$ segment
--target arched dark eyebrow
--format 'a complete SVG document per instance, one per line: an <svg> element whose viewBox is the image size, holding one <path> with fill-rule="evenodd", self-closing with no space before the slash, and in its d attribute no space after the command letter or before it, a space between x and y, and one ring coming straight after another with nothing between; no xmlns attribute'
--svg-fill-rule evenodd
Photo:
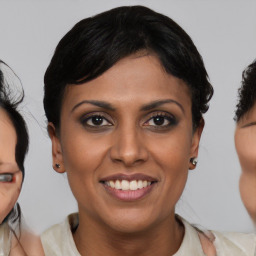
<svg viewBox="0 0 256 256"><path fill-rule="evenodd" d="M115 111L115 109L112 105L108 103L103 101L91 100L85 100L77 104L72 108L71 112L72 112L77 108L83 104L90 104L106 109L113 111Z"/></svg>
<svg viewBox="0 0 256 256"><path fill-rule="evenodd" d="M173 103L177 105L182 111L183 113L185 112L183 106L178 102L174 100L170 99L163 99L165 100L160 100L154 101L148 104L146 104L143 106L141 108L142 111L148 111L158 107L164 104L169 103Z"/></svg>
<svg viewBox="0 0 256 256"><path fill-rule="evenodd" d="M140 110L143 111L148 111L158 107L164 104L169 103L173 103L177 105L182 111L184 114L184 109L182 105L178 102L174 100L170 99L165 99L163 100L159 100L151 102L142 106ZM104 101L90 100L85 100L80 102L73 107L71 111L72 112L77 108L83 104L90 104L109 110L114 111L116 110L111 104Z"/></svg>

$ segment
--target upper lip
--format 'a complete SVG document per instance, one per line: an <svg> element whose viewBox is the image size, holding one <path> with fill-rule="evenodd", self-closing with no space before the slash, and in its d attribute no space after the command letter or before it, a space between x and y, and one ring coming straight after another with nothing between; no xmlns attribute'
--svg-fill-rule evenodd
<svg viewBox="0 0 256 256"><path fill-rule="evenodd" d="M157 179L151 176L146 175L141 173L129 174L130 175L120 173L116 173L118 174L115 174L105 177L99 180L102 182L104 182L112 180L125 180L129 181L136 180L140 180L144 181L144 180L148 181L153 182L159 181Z"/></svg>

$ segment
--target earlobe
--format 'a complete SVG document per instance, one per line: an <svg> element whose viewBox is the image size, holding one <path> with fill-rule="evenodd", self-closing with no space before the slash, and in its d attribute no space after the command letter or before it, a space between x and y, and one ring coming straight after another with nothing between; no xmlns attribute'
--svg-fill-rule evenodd
<svg viewBox="0 0 256 256"><path fill-rule="evenodd" d="M201 136L204 126L204 119L202 118L199 123L198 127L196 129L193 133L191 148L189 163L189 169L192 170L196 168L198 153L199 148L199 144Z"/></svg>
<svg viewBox="0 0 256 256"><path fill-rule="evenodd" d="M53 123L49 123L48 126L48 133L50 137L52 144L52 152L53 168L56 172L60 173L64 173L65 171L64 165L63 162L62 150L60 141L55 127Z"/></svg>

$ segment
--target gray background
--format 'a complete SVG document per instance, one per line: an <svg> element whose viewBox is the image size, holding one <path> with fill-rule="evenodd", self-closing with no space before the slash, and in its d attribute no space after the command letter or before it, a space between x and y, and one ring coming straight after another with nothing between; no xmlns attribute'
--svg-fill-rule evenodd
<svg viewBox="0 0 256 256"><path fill-rule="evenodd" d="M234 231L253 231L253 226L239 196L238 185L240 169L234 146L233 137L235 125L233 119L236 102L237 89L240 84L242 71L256 56L256 1L243 0L221 1L199 0L175 1L168 0L148 1L109 0L37 1L24 1L0 0L0 58L9 64L16 72L21 79L26 93L26 98L21 110L25 116L28 123L31 141L29 153L26 160L26 176L21 195L19 199L23 213L28 224L39 233L54 223L62 221L67 214L76 210L76 203L70 191L66 176L55 173L51 166L51 145L46 130L46 121L42 105L43 91L43 75L58 42L65 33L77 22L84 18L119 5L144 5L169 16L182 26L192 38L203 58L215 91L209 111L205 116L206 124L201 143L198 168L190 173L187 185L180 201L177 206L177 211L191 222L199 224L211 229Z"/></svg>

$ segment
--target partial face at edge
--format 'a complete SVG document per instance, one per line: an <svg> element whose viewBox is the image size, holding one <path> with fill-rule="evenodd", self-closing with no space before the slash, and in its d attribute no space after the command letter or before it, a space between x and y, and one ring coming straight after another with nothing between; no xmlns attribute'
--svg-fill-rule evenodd
<svg viewBox="0 0 256 256"><path fill-rule="evenodd" d="M235 144L240 163L242 169L242 173L240 179L240 189L241 197L250 215L256 224L256 103L249 112L244 115L238 123L236 128L235 135Z"/></svg>
<svg viewBox="0 0 256 256"><path fill-rule="evenodd" d="M5 111L0 107L0 174L4 174L8 173L13 175L12 181L8 182L0 182L0 224L9 213L13 207L17 200L19 195L22 181L22 172L20 171L15 158L15 152L17 140L17 137L15 129L10 119Z"/></svg>
<svg viewBox="0 0 256 256"><path fill-rule="evenodd" d="M107 226L119 231L128 232L139 231L163 221L174 215L174 208L184 188L187 179L188 169L193 167L190 163L190 158L197 156L200 137L203 128L203 124L193 133L191 106L191 100L187 85L180 80L166 73L157 58L152 56L141 57L131 56L120 61L102 75L90 82L80 85L72 85L67 88L63 101L61 115L60 136L56 136L54 126L50 124L49 129L53 147L53 166L58 162L61 166L57 171L62 172L66 171L71 188L75 197L78 202L80 217L93 220L100 225ZM121 190L117 188L117 180L131 181L128 190L126 181ZM140 180L151 183L142 188L137 188Z"/></svg>

